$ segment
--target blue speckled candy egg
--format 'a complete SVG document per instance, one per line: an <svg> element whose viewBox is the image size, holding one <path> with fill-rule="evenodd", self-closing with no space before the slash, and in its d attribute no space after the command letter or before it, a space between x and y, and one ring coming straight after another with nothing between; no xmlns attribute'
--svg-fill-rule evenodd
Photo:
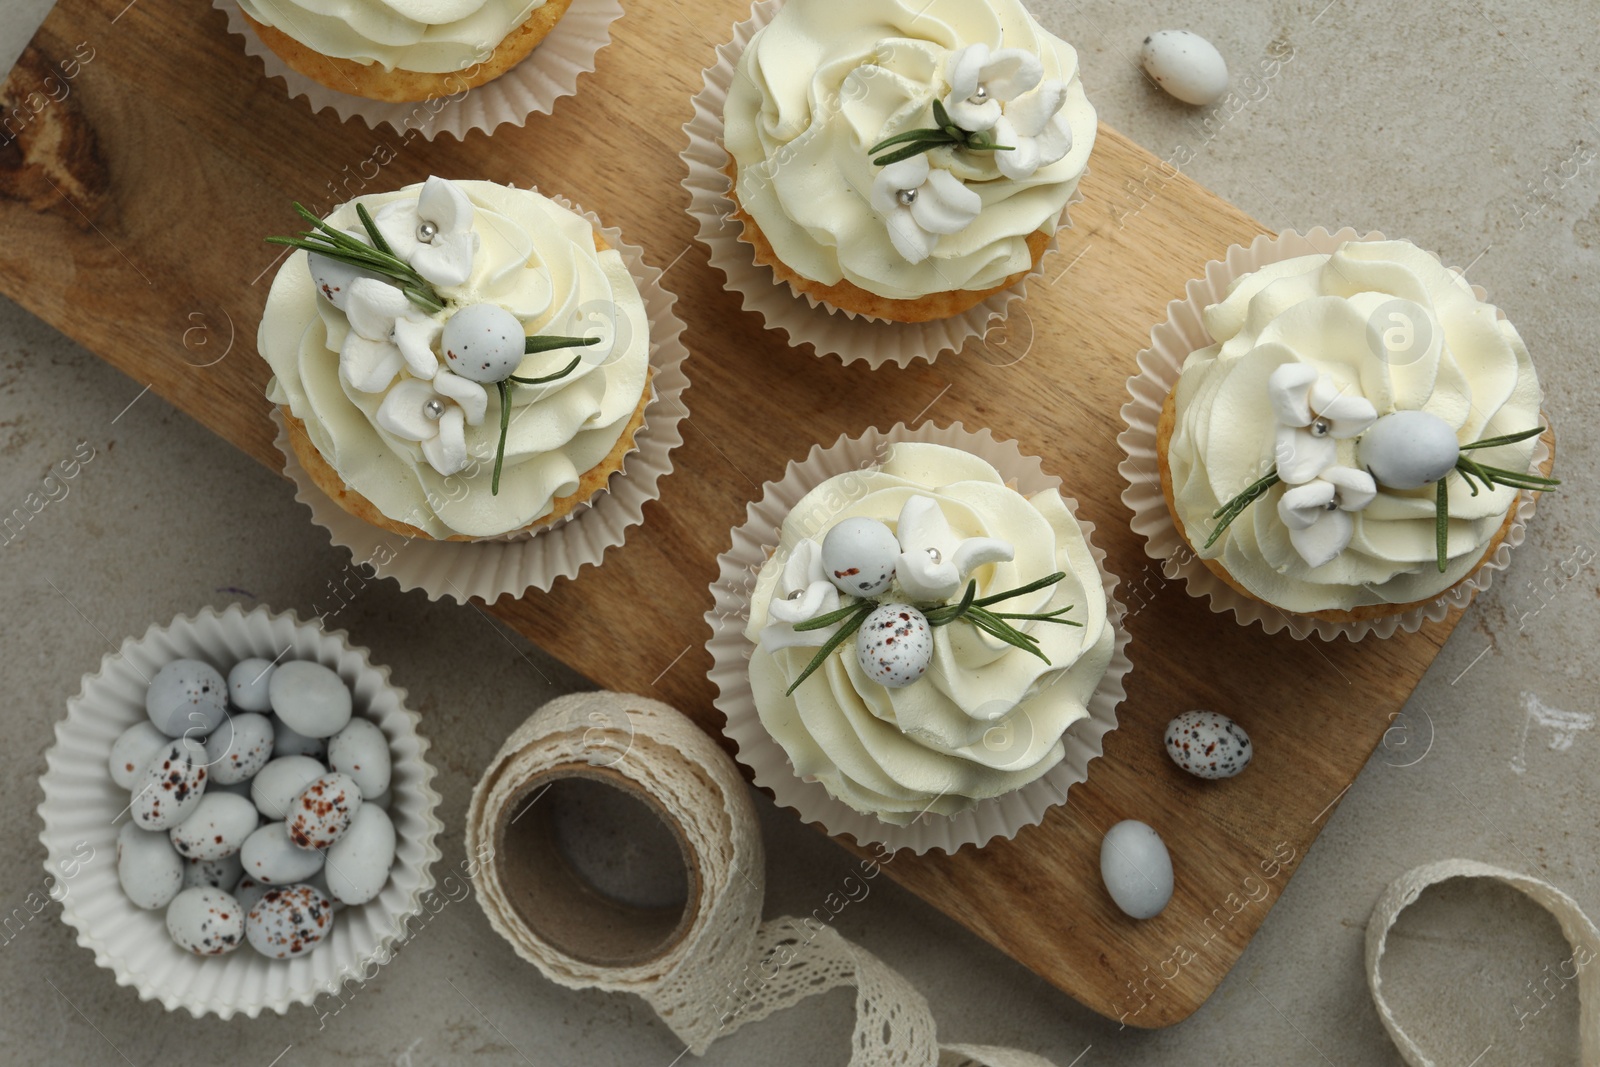
<svg viewBox="0 0 1600 1067"><path fill-rule="evenodd" d="M823 567L828 577L841 592L858 597L875 597L887 591L893 578L900 549L898 541L887 525L875 519L860 517L846 518L830 529L823 540L821 552Z"/></svg>
<svg viewBox="0 0 1600 1067"><path fill-rule="evenodd" d="M441 347L450 370L474 382L489 384L500 382L516 372L526 356L526 333L520 321L510 312L496 304L480 303L463 307L445 323L441 338Z"/></svg>
<svg viewBox="0 0 1600 1067"><path fill-rule="evenodd" d="M146 693L145 704L149 721L169 737L187 737L201 741L224 719L228 687L220 673L208 664L193 659L179 659L163 666L152 681Z"/></svg>
<svg viewBox="0 0 1600 1067"><path fill-rule="evenodd" d="M245 933L252 947L265 956L275 959L283 959L306 954L314 949L330 932L333 920L332 902L313 886L298 884L269 890L250 909L246 916Z"/></svg>
<svg viewBox="0 0 1600 1067"><path fill-rule="evenodd" d="M856 649L859 664L871 679L888 688L905 688L920 679L931 664L933 647L931 627L921 612L913 606L902 604L883 604L870 613L857 632Z"/></svg>
<svg viewBox="0 0 1600 1067"><path fill-rule="evenodd" d="M208 956L222 955L236 950L244 941L245 915L237 900L229 893L209 887L195 887L183 890L169 904L166 915L166 923L169 934L178 946L195 955Z"/></svg>
<svg viewBox="0 0 1600 1067"><path fill-rule="evenodd" d="M1166 747L1173 761L1183 770L1202 779L1225 779L1237 775L1250 763L1253 753L1252 743L1246 732L1227 716L1212 711L1193 710L1182 713L1169 723L1165 736Z"/></svg>

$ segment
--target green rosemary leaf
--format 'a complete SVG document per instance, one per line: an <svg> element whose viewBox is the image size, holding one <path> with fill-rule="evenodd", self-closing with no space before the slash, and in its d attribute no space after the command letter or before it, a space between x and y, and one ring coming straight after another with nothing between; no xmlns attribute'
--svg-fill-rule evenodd
<svg viewBox="0 0 1600 1067"><path fill-rule="evenodd" d="M1479 480L1474 475L1474 469L1476 465L1462 458L1458 462L1456 469L1471 491L1472 496L1477 497L1480 492ZM1482 478L1482 486L1486 489L1489 485L1488 478Z"/></svg>
<svg viewBox="0 0 1600 1067"><path fill-rule="evenodd" d="M857 631L867 616L876 605L871 601L864 601L858 608L853 616L841 626L838 632L823 645L792 685L786 691L786 695L790 695L822 665L826 660L840 645Z"/></svg>
<svg viewBox="0 0 1600 1067"><path fill-rule="evenodd" d="M510 387L507 381L497 383L500 400L499 438L492 478L491 495L498 495L500 481L505 453L510 417Z"/></svg>
<svg viewBox="0 0 1600 1067"><path fill-rule="evenodd" d="M932 100L932 106L936 127L943 131L948 131L952 128L959 129L949 115L941 100L937 97Z"/></svg>
<svg viewBox="0 0 1600 1067"><path fill-rule="evenodd" d="M875 155L893 146L918 141L945 141L948 137L943 130L930 128L922 128L907 131L886 139L871 147L868 151L868 155Z"/></svg>
<svg viewBox="0 0 1600 1067"><path fill-rule="evenodd" d="M1530 473L1516 472L1496 467L1472 463L1474 473L1486 478L1495 484L1504 485L1522 489L1542 489L1556 486L1561 484L1560 480Z"/></svg>
<svg viewBox="0 0 1600 1067"><path fill-rule="evenodd" d="M564 378L577 368L582 361L581 357L575 357L568 365L558 372L537 378L524 378L512 376L507 380L524 385L541 385Z"/></svg>
<svg viewBox="0 0 1600 1067"><path fill-rule="evenodd" d="M1485 439L1477 442L1460 446L1461 451L1498 447L1518 443L1541 435L1546 431L1546 427L1539 427L1523 432Z"/></svg>
<svg viewBox="0 0 1600 1067"><path fill-rule="evenodd" d="M1447 476L1439 480L1436 486L1436 551L1438 572L1443 573L1447 570L1448 530L1448 501Z"/></svg>
<svg viewBox="0 0 1600 1067"><path fill-rule="evenodd" d="M973 602L973 606L980 608L1030 593L1056 584L1063 580L1066 576L1065 572L1057 572L1046 577L1020 587L1004 592L979 599Z"/></svg>
<svg viewBox="0 0 1600 1067"><path fill-rule="evenodd" d="M808 632L825 628L839 622L861 611L870 603L874 608L876 603L869 601L858 601L834 611L794 625L795 632Z"/></svg>
<svg viewBox="0 0 1600 1067"><path fill-rule="evenodd" d="M874 164L881 167L890 165L913 157L924 152L953 143L946 139L938 141L921 141L888 155L878 157L873 160Z"/></svg>
<svg viewBox="0 0 1600 1067"><path fill-rule="evenodd" d="M361 222L370 239L372 246L386 255L395 256L394 252L376 225L374 220L364 205L356 203L356 211Z"/></svg>
<svg viewBox="0 0 1600 1067"><path fill-rule="evenodd" d="M956 605L947 605L925 613L925 617L931 626L938 626L947 624L959 618L969 610L972 605L976 592L976 580L969 582L962 600Z"/></svg>
<svg viewBox="0 0 1600 1067"><path fill-rule="evenodd" d="M1082 623L1057 617L1071 610L1073 606L1070 605L1057 611L1046 613L1015 613L997 612L989 613L996 618L1007 620L1024 620L1058 624L1079 627L1083 627Z"/></svg>
<svg viewBox="0 0 1600 1067"><path fill-rule="evenodd" d="M534 336L525 338L525 354L533 354L574 347L587 347L600 343L601 338L593 337Z"/></svg>
<svg viewBox="0 0 1600 1067"><path fill-rule="evenodd" d="M987 612L977 608L964 616L980 629L1013 646L1035 655L1047 664L1051 663L1048 657L1038 648L1037 641Z"/></svg>
<svg viewBox="0 0 1600 1067"><path fill-rule="evenodd" d="M1204 549L1210 549L1229 526L1247 507L1266 493L1281 480L1278 473L1274 470L1250 486L1214 513L1212 517L1220 520L1205 543Z"/></svg>

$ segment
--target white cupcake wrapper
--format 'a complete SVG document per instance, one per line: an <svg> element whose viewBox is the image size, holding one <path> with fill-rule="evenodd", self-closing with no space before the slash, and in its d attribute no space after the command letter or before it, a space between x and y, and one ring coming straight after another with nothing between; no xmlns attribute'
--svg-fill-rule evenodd
<svg viewBox="0 0 1600 1067"><path fill-rule="evenodd" d="M1126 651L1131 637L1120 621L1125 611L1114 595L1119 579L1105 568L1106 554L1091 541L1095 525L1077 515L1077 501L1063 497L1083 532L1101 575L1107 602L1107 619L1117 635L1109 668L1088 703L1088 717L1073 724L1064 734L1065 756L1057 766L1022 789L981 801L973 809L952 817L926 814L903 828L856 811L832 796L820 782L807 782L797 776L784 750L760 722L749 680L748 661L754 647L744 635L755 576L779 539L782 523L806 493L830 477L877 466L889 444L912 441L934 443L961 449L986 460L1024 495L1062 486L1061 480L1044 472L1040 459L1023 455L1016 442L998 440L987 430L969 432L959 423L944 428L926 422L912 430L901 423L885 433L874 428L855 438L842 436L831 446L816 445L803 461L791 461L782 480L765 484L762 499L747 506L747 522L732 531L732 548L718 557L719 577L711 588L715 604L705 617L713 633L707 647L714 661L709 677L720 689L715 704L728 718L723 733L738 745L737 759L753 771L755 784L772 792L778 803L796 810L804 821L820 824L828 833L923 854L933 848L952 854L966 844L981 847L995 837L1012 838L1022 828L1040 823L1050 808L1065 802L1070 787L1087 779L1090 761L1102 754L1103 737L1117 727L1116 708L1126 696L1123 681L1132 664Z"/></svg>
<svg viewBox="0 0 1600 1067"><path fill-rule="evenodd" d="M527 58L497 78L481 86L428 102L389 103L332 90L293 70L259 39L245 20L236 0L212 0L213 6L227 15L229 32L243 38L246 52L262 61L267 77L283 80L291 97L305 97L314 113L332 108L343 122L357 116L375 131L385 124L404 136L415 132L430 141L442 133L461 140L473 128L490 135L501 124L524 125L531 114L550 113L560 98L576 95L579 76L595 71L597 53L611 42L610 25L625 13L618 0L575 0L550 33Z"/></svg>
<svg viewBox="0 0 1600 1067"><path fill-rule="evenodd" d="M39 838L48 851L45 869L61 888L62 919L78 931L78 944L93 951L97 965L113 970L118 984L136 988L142 1000L159 1000L167 1010L186 1009L197 1018L211 1012L225 1019L241 1012L253 1018L266 1009L284 1014L293 1003L310 1005L319 994L335 994L346 979L360 979L371 963L386 963L409 932L404 921L423 912L423 898L436 884L431 868L441 855L436 840L443 827L436 813L441 798L433 785L435 772L425 758L430 744L418 731L420 716L405 705L406 692L390 683L388 668L372 665L366 649L350 645L343 631L329 632L290 613L275 614L263 607L247 612L235 604L219 613L210 608L125 640L118 652L106 655L98 671L83 678L80 692L68 701L66 718L58 723L41 784L45 798L37 809L44 825ZM130 797L110 779L107 763L112 744L126 728L147 719L143 698L149 681L164 664L179 658L198 658L222 670L247 657L280 658L316 661L336 671L352 688L356 712L377 724L388 739L393 763L390 813L399 846L388 883L371 903L339 910L328 938L307 956L281 961L269 960L246 945L225 956L201 958L180 949L167 934L164 910L141 911L124 896L116 873L116 840ZM67 873L86 847L93 848L93 856L69 877Z"/></svg>
<svg viewBox="0 0 1600 1067"><path fill-rule="evenodd" d="M599 566L606 550L623 544L630 528L643 524L643 505L660 497L660 481L672 470L671 451L683 443L679 425L688 413L682 395L690 384L682 366L689 353L680 340L686 325L674 314L675 296L661 286L662 271L645 262L642 248L624 242L619 229L603 226L598 217L561 197L551 198L589 219L610 246L620 252L642 295L650 325L653 396L623 467L593 499L550 527L493 540L457 542L405 538L373 526L344 510L313 483L291 448L281 412L275 408L272 416L279 429L275 443L285 458L285 474L297 485L296 499L311 510L313 522L329 531L333 543L350 550L357 562L370 563L379 576L396 580L404 590L422 589L432 601L447 598L463 603L475 597L491 604L502 595L520 596L530 588L548 591L559 578L575 578L584 565Z"/></svg>
<svg viewBox="0 0 1600 1067"><path fill-rule="evenodd" d="M690 175L681 183L691 197L689 212L698 222L697 239L709 249L711 265L726 275L725 289L742 294L744 310L760 313L768 329L785 332L792 348L810 344L817 354L839 356L846 365L860 360L873 369L889 363L906 366L918 359L932 362L945 352L959 351L975 338L980 340L1003 324L1014 302L1024 299L1029 283L1042 275L1044 262L1056 251L1057 237L1026 278L987 299L962 315L925 323L897 323L832 308L776 279L771 268L755 263L753 247L739 239L744 225L735 217L726 168L731 160L723 145L725 103L741 55L754 34L771 21L784 0L756 0L750 18L735 25L731 42L718 46L715 64L704 71L704 88L693 97L694 116L683 128L689 142L681 156ZM1068 214L1082 194L1075 192L1062 216L1061 229L1071 226Z"/></svg>
<svg viewBox="0 0 1600 1067"><path fill-rule="evenodd" d="M1214 343L1203 323L1204 308L1223 300L1232 281L1271 263L1305 255L1332 252L1349 241L1380 241L1386 238L1376 231L1363 235L1348 227L1333 234L1320 226L1303 235L1295 231L1260 236L1248 247L1231 245L1223 260L1207 263L1204 277L1187 283L1185 298L1169 302L1167 320L1152 329L1150 346L1136 357L1140 373L1127 380L1132 399L1120 410L1127 427L1117 439L1126 457L1117 469L1128 484L1120 498L1133 513L1132 529L1144 539L1146 555L1160 562L1167 579L1183 579L1191 596L1207 598L1211 610L1221 614L1233 613L1241 624L1259 623L1269 635L1287 629L1295 638L1348 639L1355 642L1371 635L1386 639L1398 631L1415 632L1426 622L1442 622L1452 611L1464 609L1476 594L1490 587L1495 572L1507 568L1512 550L1524 543L1527 522L1535 512L1536 494L1526 490L1518 496L1513 524L1490 558L1460 584L1425 605L1384 617L1341 622L1292 613L1239 593L1208 569L1178 532L1161 488L1157 427L1166 398L1176 384L1185 358L1193 351ZM1543 466L1551 452L1542 437L1535 448L1534 465ZM1479 300L1487 300L1486 291L1473 285Z"/></svg>

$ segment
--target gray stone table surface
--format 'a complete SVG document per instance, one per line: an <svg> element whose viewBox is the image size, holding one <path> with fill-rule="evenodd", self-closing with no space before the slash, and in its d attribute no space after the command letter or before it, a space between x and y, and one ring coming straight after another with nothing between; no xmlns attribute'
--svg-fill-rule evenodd
<svg viewBox="0 0 1600 1067"><path fill-rule="evenodd" d="M1600 38L1592 4L1456 0L1405 5L1353 0L1031 0L1039 19L1080 48L1085 86L1104 119L1274 228L1352 225L1410 238L1466 268L1519 327L1535 358L1561 438L1562 493L1546 499L1510 573L1477 601L1340 807L1237 967L1196 1016L1164 1032L1119 1031L906 893L883 882L837 920L843 932L899 969L928 997L946 1040L1017 1046L1074 1065L1393 1065L1401 1062L1379 1025L1362 976L1363 928L1381 888L1415 864L1460 855L1551 879L1600 917L1600 733L1595 727L1600 593L1594 418L1600 417L1595 269L1600 260L1600 127L1595 126ZM0 847L0 1023L0 1063L279 1064L670 1065L683 1049L639 999L557 988L516 957L469 900L451 905L339 1014L193 1021L117 987L49 907L28 921L27 896L42 886L37 777L66 698L122 637L207 604L265 604L328 617L391 666L421 712L442 777L445 865L462 861L460 830L471 787L504 736L542 701L583 684L485 614L371 582L346 604L328 592L348 561L294 502L289 486L17 307L0 301L0 514L8 514L83 442L95 456L0 552L5 642ZM1487 1067L1576 1063L1577 989L1549 978L1569 954L1554 922L1510 891L1461 882L1428 893L1397 927L1386 969L1396 1010L1441 1063ZM703 1062L794 1067L846 1062L852 998L840 990L718 1042ZM769 854L768 915L810 912L853 863L841 849L758 797ZM1167 27L1195 29L1216 43L1232 65L1235 100L1197 111L1161 97L1133 62L1144 34ZM44 13L40 0L0 2L0 70L10 64ZM1251 76L1271 57L1293 52L1271 80Z"/></svg>

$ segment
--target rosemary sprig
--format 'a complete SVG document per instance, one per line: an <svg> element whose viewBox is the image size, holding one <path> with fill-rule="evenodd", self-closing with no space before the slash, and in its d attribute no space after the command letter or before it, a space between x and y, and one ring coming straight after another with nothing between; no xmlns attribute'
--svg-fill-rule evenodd
<svg viewBox="0 0 1600 1067"><path fill-rule="evenodd" d="M1541 491L1550 490L1561 484L1560 480L1526 472L1518 472L1479 463L1463 453L1475 450L1519 443L1537 437L1546 431L1544 426L1526 431L1483 440L1462 446L1454 471L1460 475L1475 498L1482 489L1503 486L1519 490ZM1438 572L1445 573L1448 561L1448 473L1438 481L1436 488L1436 560Z"/></svg>
<svg viewBox="0 0 1600 1067"><path fill-rule="evenodd" d="M1436 483L1436 553L1438 570L1441 574L1446 570L1448 542L1448 497L1447 476ZM1477 489L1473 486L1473 495L1477 495Z"/></svg>
<svg viewBox="0 0 1600 1067"><path fill-rule="evenodd" d="M1046 662L1051 662L1040 649L1038 639L1012 625L1009 620L1030 621L1082 627L1080 623L1058 617L1073 609L1071 605L1054 611L1041 613L997 612L987 610L986 605L998 603L1057 584L1066 577L1065 572L1057 572L1034 582L982 598L976 598L976 581L970 581L961 600L956 604L932 609L924 613L930 625L936 627L963 620L994 637L1037 656Z"/></svg>
<svg viewBox="0 0 1600 1067"><path fill-rule="evenodd" d="M941 100L935 99L932 103L936 127L910 130L880 142L868 150L874 156L897 146L905 146L896 151L873 159L877 166L887 166L939 147L951 145L971 151L986 152L1015 150L1013 146L1006 146L995 143L983 133L964 130L952 121Z"/></svg>
<svg viewBox="0 0 1600 1067"><path fill-rule="evenodd" d="M1205 543L1204 549L1210 549L1232 522L1236 519L1253 503L1281 481L1275 468L1272 472L1257 481L1213 513L1212 518L1220 520Z"/></svg>
<svg viewBox="0 0 1600 1067"><path fill-rule="evenodd" d="M532 385L541 385L564 378L579 366L583 357L577 356L559 372L536 378L521 378L513 375L497 383L500 400L500 415L499 436L492 476L491 495L498 495L509 429L510 413L511 384ZM527 342L527 352L547 351L563 347L587 346L598 342L599 338L557 338L528 337ZM566 342L562 344L551 344L541 348L533 348L534 342L558 342Z"/></svg>
<svg viewBox="0 0 1600 1067"><path fill-rule="evenodd" d="M311 252L378 276L395 284L412 303L431 314L444 310L444 302L432 285L409 264L395 255L364 206L357 204L357 214L371 243L365 242L328 224L297 202L293 208L312 228L294 237L267 237L265 242Z"/></svg>
<svg viewBox="0 0 1600 1067"><path fill-rule="evenodd" d="M818 651L799 676L786 691L786 695L790 695L820 667L833 652L858 630L866 618L879 605L874 601L869 599L860 601L838 611L795 625L797 631L815 630L842 621L840 628Z"/></svg>

